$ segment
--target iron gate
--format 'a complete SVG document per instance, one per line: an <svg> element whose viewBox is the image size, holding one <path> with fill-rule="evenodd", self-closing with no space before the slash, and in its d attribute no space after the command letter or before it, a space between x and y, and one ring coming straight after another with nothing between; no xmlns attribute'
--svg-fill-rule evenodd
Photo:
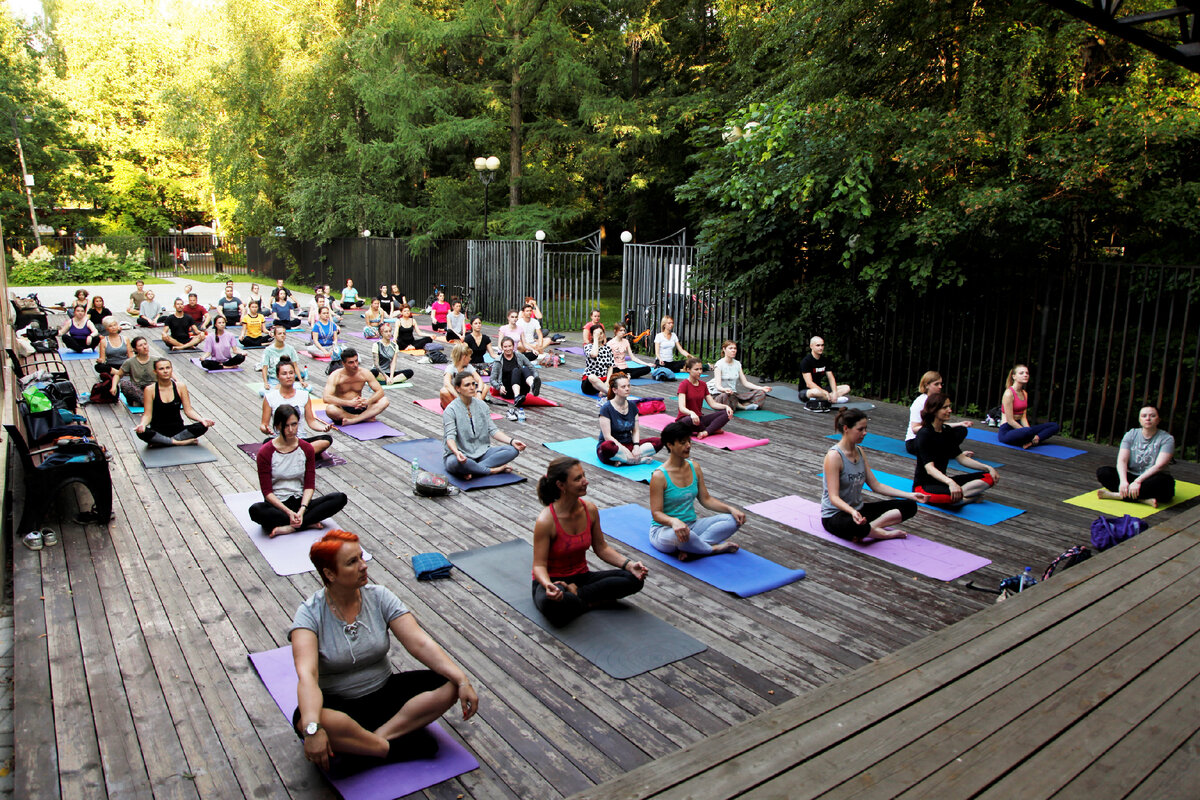
<svg viewBox="0 0 1200 800"><path fill-rule="evenodd" d="M558 243L544 243L542 251L542 267L539 274L537 297L543 312L543 329L547 331L566 331L580 329L589 318L590 311L599 305L600 241L600 230L579 239Z"/></svg>
<svg viewBox="0 0 1200 800"><path fill-rule="evenodd" d="M599 301L600 234L598 231L580 239L558 243L548 243L524 240L471 240L468 244L468 281L473 293L472 305L476 313L491 321L504 322L508 309L519 309L527 296L536 298L543 313L543 328L548 331L569 330L582 326L590 311Z"/></svg>

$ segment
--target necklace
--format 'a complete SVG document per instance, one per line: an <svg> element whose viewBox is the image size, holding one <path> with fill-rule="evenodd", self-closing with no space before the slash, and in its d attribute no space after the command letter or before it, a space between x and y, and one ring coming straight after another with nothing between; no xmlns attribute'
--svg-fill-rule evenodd
<svg viewBox="0 0 1200 800"><path fill-rule="evenodd" d="M327 604L337 620L343 624L343 633L351 643L356 642L358 637L360 624L356 614L355 622L347 622L344 615L339 611L336 605L330 597L327 590L325 598Z"/></svg>

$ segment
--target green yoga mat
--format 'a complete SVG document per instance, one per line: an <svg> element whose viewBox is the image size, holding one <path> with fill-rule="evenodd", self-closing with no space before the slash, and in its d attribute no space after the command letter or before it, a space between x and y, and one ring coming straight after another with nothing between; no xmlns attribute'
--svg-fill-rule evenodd
<svg viewBox="0 0 1200 800"><path fill-rule="evenodd" d="M1161 511L1200 496L1200 485L1177 480L1175 497L1170 503L1160 503L1156 508L1142 503L1098 498L1094 489L1075 497L1066 499L1062 502L1098 512L1105 515L1119 517L1127 514L1141 519Z"/></svg>
<svg viewBox="0 0 1200 800"><path fill-rule="evenodd" d="M754 410L737 410L734 415L737 418L753 422L767 422L791 418L787 415L762 409Z"/></svg>

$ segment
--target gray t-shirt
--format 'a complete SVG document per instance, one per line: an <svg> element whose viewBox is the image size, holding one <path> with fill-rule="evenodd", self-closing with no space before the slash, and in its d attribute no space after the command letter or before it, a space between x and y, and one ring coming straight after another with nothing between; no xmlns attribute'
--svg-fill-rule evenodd
<svg viewBox="0 0 1200 800"><path fill-rule="evenodd" d="M271 411L268 421L268 425L272 425L275 411L283 404L288 404L294 406L300 412L298 436L303 439L318 435L308 427L304 408L311 398L308 392L297 386L294 386L295 392L292 398L284 398L278 386L274 386L273 388L265 392L263 396Z"/></svg>
<svg viewBox="0 0 1200 800"><path fill-rule="evenodd" d="M150 358L144 365L135 358L126 359L120 368L124 375L128 377L136 388L141 389L156 382L156 377L153 365L154 359Z"/></svg>
<svg viewBox="0 0 1200 800"><path fill-rule="evenodd" d="M491 420L489 406L477 397L472 400L470 410L457 398L446 407L443 414L443 440L455 438L459 451L468 458L475 459L482 457L490 447L490 440L497 430L495 423ZM449 446L444 444L444 457L452 454Z"/></svg>
<svg viewBox="0 0 1200 800"><path fill-rule="evenodd" d="M141 316L145 317L151 322L156 322L163 312L163 306L156 300L143 300L139 305L139 312Z"/></svg>
<svg viewBox="0 0 1200 800"><path fill-rule="evenodd" d="M1175 445L1173 435L1159 429L1152 438L1146 439L1140 428L1133 428L1125 434L1120 445L1120 449L1130 451L1130 460L1128 470L1129 476L1138 476L1154 465L1161 453L1173 454Z"/></svg>
<svg viewBox="0 0 1200 800"><path fill-rule="evenodd" d="M837 452L840 457L841 467L839 474L839 497L856 510L860 510L863 504L862 492L866 477L865 454L859 451L859 458L857 463L852 462L840 449L837 444L830 449ZM833 516L841 510L832 503L829 494L827 481L823 479L823 487L821 505L821 516L827 518Z"/></svg>
<svg viewBox="0 0 1200 800"><path fill-rule="evenodd" d="M391 643L388 626L392 620L408 612L401 600L385 587L370 583L361 589L362 606L356 620L356 631L346 631L347 626L335 616L326 601L324 587L298 607L289 634L299 628L311 630L318 636L318 684L322 691L348 698L361 697L379 689L386 683L393 671L387 658Z"/></svg>
<svg viewBox="0 0 1200 800"><path fill-rule="evenodd" d="M738 390L739 378L742 370L742 366L739 360L735 359L729 364L722 358L712 364L714 375L713 379L710 383L710 391L717 391L714 386L727 387L735 392Z"/></svg>

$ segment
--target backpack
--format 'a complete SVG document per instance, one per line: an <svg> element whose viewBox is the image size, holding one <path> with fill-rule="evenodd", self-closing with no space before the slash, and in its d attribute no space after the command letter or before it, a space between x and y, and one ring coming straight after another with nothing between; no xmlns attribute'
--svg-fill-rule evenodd
<svg viewBox="0 0 1200 800"><path fill-rule="evenodd" d="M1041 580L1045 580L1091 557L1091 550L1084 546L1074 546L1057 556L1046 569Z"/></svg>
<svg viewBox="0 0 1200 800"><path fill-rule="evenodd" d="M118 402L116 396L110 393L111 381L102 378L91 388L89 396L88 402L94 404L109 404Z"/></svg>
<svg viewBox="0 0 1200 800"><path fill-rule="evenodd" d="M449 360L445 353L441 350L431 350L426 349L426 357L429 359L429 363L438 364L444 364L449 363Z"/></svg>
<svg viewBox="0 0 1200 800"><path fill-rule="evenodd" d="M37 323L33 323L25 330L24 335L30 342L36 352L46 353L57 352L59 348L56 329L43 329Z"/></svg>
<svg viewBox="0 0 1200 800"><path fill-rule="evenodd" d="M661 399L646 399L640 401L637 405L639 415L646 415L660 413L665 413L666 409L665 402Z"/></svg>
<svg viewBox="0 0 1200 800"><path fill-rule="evenodd" d="M418 474L413 484L413 494L424 497L439 497L458 493L458 489L450 484L444 476L435 474L422 470Z"/></svg>
<svg viewBox="0 0 1200 800"><path fill-rule="evenodd" d="M1091 542L1097 551L1103 551L1138 534L1148 527L1148 522L1127 514L1120 518L1108 518L1101 516L1091 523Z"/></svg>
<svg viewBox="0 0 1200 800"><path fill-rule="evenodd" d="M63 381L56 381L47 385L43 389L44 394L49 398L53 408L60 409L65 409L73 413L76 409L78 404L78 395L74 385L68 380Z"/></svg>

